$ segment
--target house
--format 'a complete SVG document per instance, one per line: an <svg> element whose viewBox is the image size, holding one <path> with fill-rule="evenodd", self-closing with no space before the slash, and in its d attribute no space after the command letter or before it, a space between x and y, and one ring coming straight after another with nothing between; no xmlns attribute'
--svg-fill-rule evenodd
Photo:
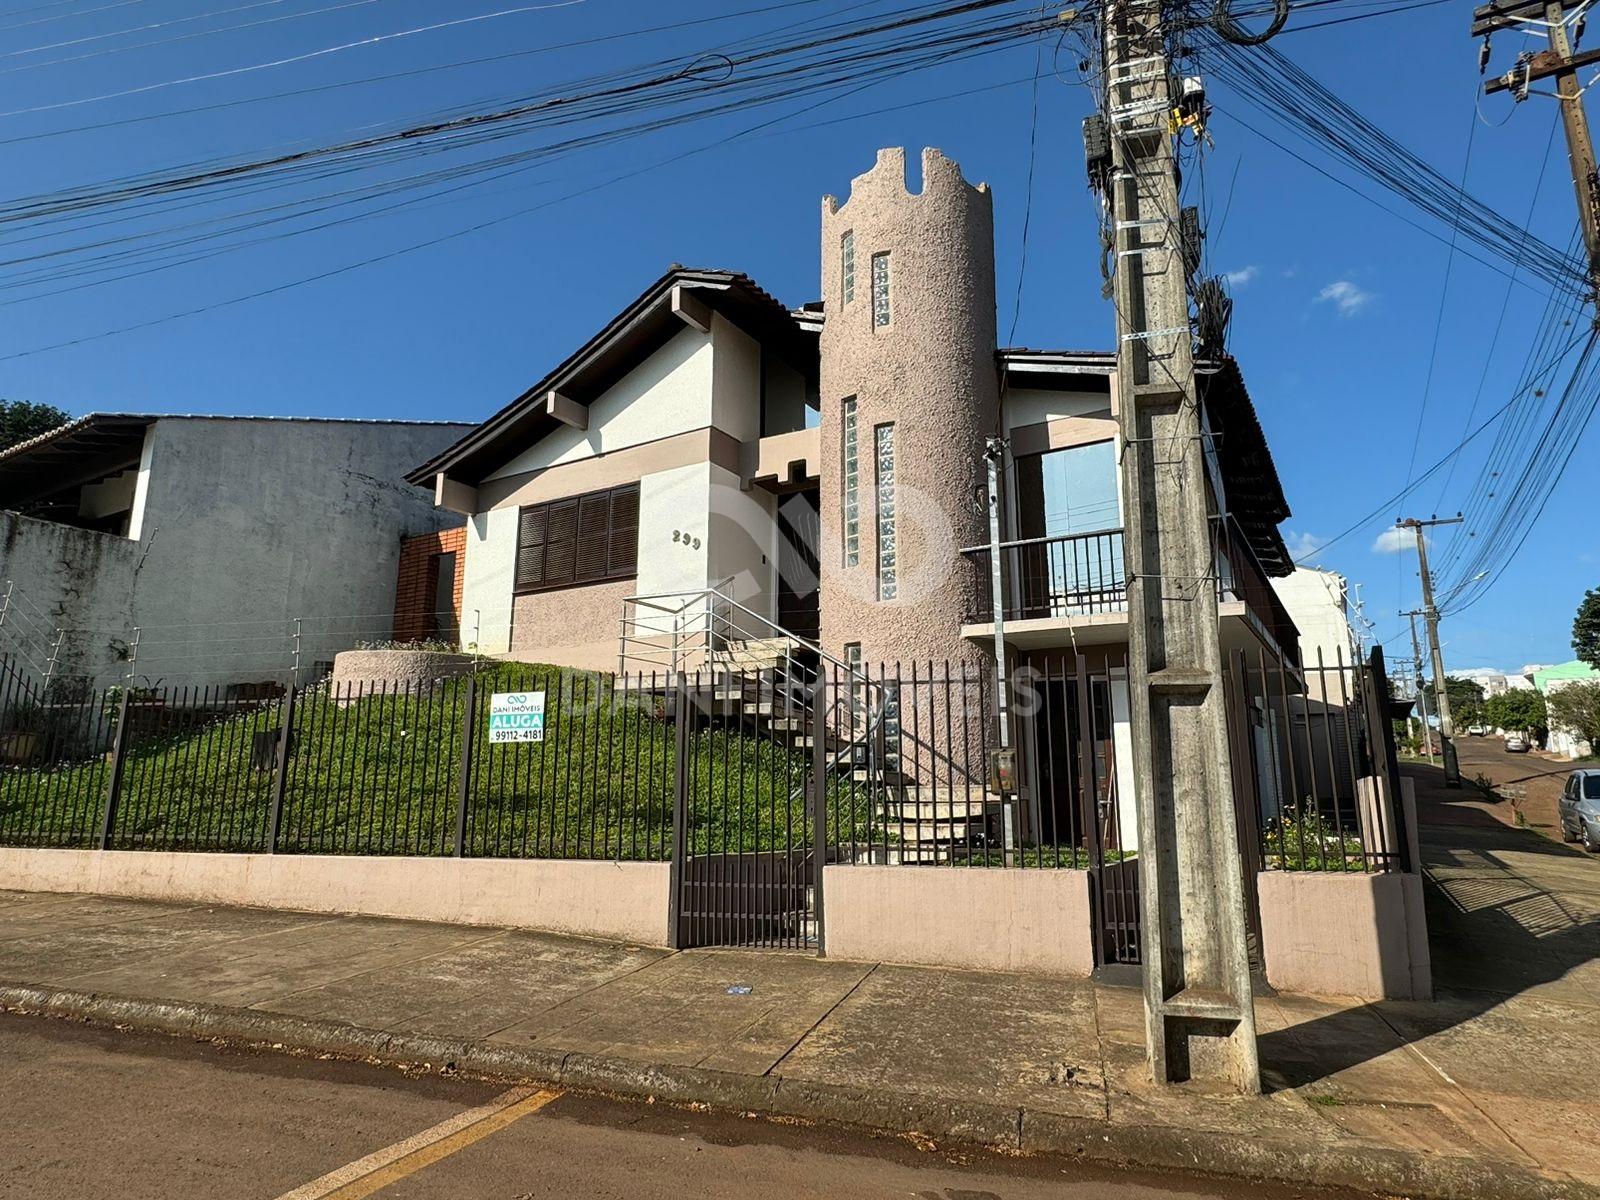
<svg viewBox="0 0 1600 1200"><path fill-rule="evenodd" d="M1600 678L1600 672L1588 663L1577 659L1566 663L1540 668L1533 673L1533 685L1546 699L1563 688L1579 682L1589 682ZM1577 759L1593 753L1593 748L1577 731L1560 726L1551 721L1545 749L1569 759Z"/></svg>
<svg viewBox="0 0 1600 1200"><path fill-rule="evenodd" d="M700 632L808 648L868 674L894 663L938 671L993 663L995 616L1003 620L1011 672L1029 673L1041 695L1018 735L1032 746L1022 821L1033 837L1081 821L1063 784L1076 765L1044 751L1079 728L1080 691L1065 681L1080 659L1090 664L1094 741L1104 750L1102 796L1121 797L1118 837L1133 838L1131 758L1108 747L1128 744L1127 585L1112 351L1005 348L997 343L991 194L934 149L923 152L920 190L907 189L905 152L885 149L844 200L824 197L821 216L822 301L791 310L742 272L673 267L516 399L408 475L444 509L465 515L461 638L482 652L623 673L673 667ZM1299 678L1299 633L1270 581L1294 570L1277 526L1290 512L1237 362L1227 357L1199 365L1222 648L1253 679ZM1000 603L991 595L985 438L1006 438Z"/></svg>
<svg viewBox="0 0 1600 1200"><path fill-rule="evenodd" d="M435 508L401 480L406 468L461 436L467 426L427 422L93 413L0 453L0 652L36 682L92 679L104 686L125 682L201 688L306 678L355 640L388 636L402 538L459 523L461 518Z"/></svg>
<svg viewBox="0 0 1600 1200"><path fill-rule="evenodd" d="M1350 592L1347 580L1338 573L1311 567L1297 566L1288 574L1271 579L1272 587L1298 631L1297 647L1299 660L1307 666L1324 665L1328 667L1349 665L1357 656L1357 639L1349 620Z"/></svg>

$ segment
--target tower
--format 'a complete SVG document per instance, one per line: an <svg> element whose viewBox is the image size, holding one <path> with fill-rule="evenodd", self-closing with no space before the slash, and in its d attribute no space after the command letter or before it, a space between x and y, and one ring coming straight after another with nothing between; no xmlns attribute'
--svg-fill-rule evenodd
<svg viewBox="0 0 1600 1200"><path fill-rule="evenodd" d="M846 202L824 196L822 211L822 278L825 318L821 335L820 387L823 470L820 563L823 648L836 655L856 646L862 662L981 661L984 651L960 638L961 622L981 595L987 566L960 558L960 548L986 543L984 440L999 429L992 202L987 184L968 185L958 165L933 148L923 150L921 192L908 191L904 149L880 149L874 168L854 179Z"/></svg>

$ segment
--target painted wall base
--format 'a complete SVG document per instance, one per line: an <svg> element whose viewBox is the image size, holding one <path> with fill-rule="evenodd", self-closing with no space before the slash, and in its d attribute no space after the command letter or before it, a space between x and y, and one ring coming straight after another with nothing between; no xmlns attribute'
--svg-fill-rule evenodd
<svg viewBox="0 0 1600 1200"><path fill-rule="evenodd" d="M660 946L668 945L669 865L662 863L145 852L0 848L0 889L97 894L166 901L234 905L536 929Z"/></svg>
<svg viewBox="0 0 1600 1200"><path fill-rule="evenodd" d="M1369 999L1431 999L1433 992L1421 877L1414 873L1358 874L1270 871L1258 875L1267 981L1278 990Z"/></svg>
<svg viewBox="0 0 1600 1200"><path fill-rule="evenodd" d="M833 958L1084 977L1094 970L1087 871L901 866L840 865L824 867L824 919L827 956Z"/></svg>

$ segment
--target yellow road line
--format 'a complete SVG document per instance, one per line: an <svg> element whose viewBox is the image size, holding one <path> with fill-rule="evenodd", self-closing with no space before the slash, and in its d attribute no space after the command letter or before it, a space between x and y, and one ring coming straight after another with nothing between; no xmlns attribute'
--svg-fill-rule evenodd
<svg viewBox="0 0 1600 1200"><path fill-rule="evenodd" d="M377 1151L280 1196L277 1200L359 1200L479 1141L548 1105L562 1094L559 1090L522 1087L509 1090L486 1104L458 1114L390 1146Z"/></svg>

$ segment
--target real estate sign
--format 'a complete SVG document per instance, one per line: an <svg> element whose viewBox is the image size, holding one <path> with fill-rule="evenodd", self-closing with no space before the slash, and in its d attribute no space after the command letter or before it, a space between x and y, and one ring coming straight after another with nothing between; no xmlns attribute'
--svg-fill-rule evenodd
<svg viewBox="0 0 1600 1200"><path fill-rule="evenodd" d="M490 699L489 741L493 743L542 742L544 737L545 691L493 693Z"/></svg>

